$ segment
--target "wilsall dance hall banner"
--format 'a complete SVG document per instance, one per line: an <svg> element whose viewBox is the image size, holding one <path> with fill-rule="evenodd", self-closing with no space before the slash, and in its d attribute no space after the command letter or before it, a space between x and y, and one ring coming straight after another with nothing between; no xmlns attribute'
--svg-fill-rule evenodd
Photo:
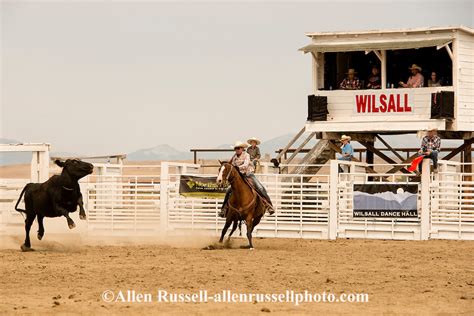
<svg viewBox="0 0 474 316"><path fill-rule="evenodd" d="M381 218L414 218L418 217L417 207L418 195L418 184L354 184L353 189L353 217L364 218L370 217Z"/></svg>
<svg viewBox="0 0 474 316"><path fill-rule="evenodd" d="M179 192L182 196L189 197L199 197L220 198L224 198L226 191L227 187L220 186L216 182L217 177L204 177L183 175L180 178L180 185Z"/></svg>

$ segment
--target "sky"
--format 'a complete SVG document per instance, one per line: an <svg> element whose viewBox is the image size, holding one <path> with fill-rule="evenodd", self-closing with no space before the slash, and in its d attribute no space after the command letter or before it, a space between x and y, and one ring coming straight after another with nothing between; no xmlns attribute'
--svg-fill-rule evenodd
<svg viewBox="0 0 474 316"><path fill-rule="evenodd" d="M166 143L180 150L203 147L213 147L253 136L266 140L298 131L304 126L307 110L307 95L311 93L311 59L296 50L309 42L305 32L332 31L459 25L474 26L473 1L391 1L237 2L87 1L1 1L0 128L0 137L27 142L51 142L54 151L87 154L125 153Z"/></svg>

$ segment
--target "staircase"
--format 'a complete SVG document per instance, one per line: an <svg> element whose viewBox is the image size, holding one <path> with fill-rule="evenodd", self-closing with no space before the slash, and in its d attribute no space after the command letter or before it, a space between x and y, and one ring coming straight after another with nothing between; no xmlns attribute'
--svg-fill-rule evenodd
<svg viewBox="0 0 474 316"><path fill-rule="evenodd" d="M331 141L322 139L320 140L314 145L308 149L304 149L310 141L316 137L316 133L313 132L305 136L305 128L303 128L289 143L279 154L276 158L272 160L277 166L280 163L285 165L294 164L296 166L282 166L280 169L280 173L302 174L312 175L317 173L330 159L334 159L335 155L334 145ZM303 140L288 159L282 161L282 158L294 144L300 140ZM302 160L296 163L294 162L294 158L303 151L306 153ZM305 177L305 181L310 181L311 176Z"/></svg>

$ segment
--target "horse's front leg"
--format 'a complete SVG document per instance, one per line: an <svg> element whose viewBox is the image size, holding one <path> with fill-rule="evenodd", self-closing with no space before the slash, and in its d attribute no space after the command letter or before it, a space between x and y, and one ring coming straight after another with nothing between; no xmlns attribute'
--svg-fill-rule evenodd
<svg viewBox="0 0 474 316"><path fill-rule="evenodd" d="M252 250L254 249L252 241L253 222L253 219L251 214L249 214L246 219L247 235L247 236L249 243L249 249Z"/></svg>
<svg viewBox="0 0 474 316"><path fill-rule="evenodd" d="M79 217L81 220L85 220L86 219L86 215L85 210L83 206L83 198L81 193L80 195L77 202L79 206L80 210L79 211Z"/></svg>
<svg viewBox="0 0 474 316"><path fill-rule="evenodd" d="M233 222L233 226L230 233L228 237L228 240L229 242L232 235L235 231L237 228L239 220L238 222L238 220L234 220Z"/></svg>
<svg viewBox="0 0 474 316"><path fill-rule="evenodd" d="M226 222L222 231L221 236L219 240L219 243L222 243L226 233L232 222L231 216L227 216L229 217L226 220Z"/></svg>

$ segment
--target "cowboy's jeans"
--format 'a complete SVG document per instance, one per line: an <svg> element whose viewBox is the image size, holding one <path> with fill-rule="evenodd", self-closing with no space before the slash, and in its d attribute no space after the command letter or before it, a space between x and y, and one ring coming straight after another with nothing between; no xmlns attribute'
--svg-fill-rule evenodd
<svg viewBox="0 0 474 316"><path fill-rule="evenodd" d="M225 197L221 208L223 210L227 205L229 199L232 192L232 190L230 186L229 187L226 191Z"/></svg>
<svg viewBox="0 0 474 316"><path fill-rule="evenodd" d="M264 197L269 203L269 204L273 206L273 205L269 196L265 188L256 177L253 173L246 177L252 182L254 186L258 193Z"/></svg>
<svg viewBox="0 0 474 316"><path fill-rule="evenodd" d="M433 163L434 170L435 169L437 169L438 155L438 151L434 150L428 155L424 155L426 156L422 159L432 159ZM421 162L418 166L420 174L422 171L422 164Z"/></svg>

